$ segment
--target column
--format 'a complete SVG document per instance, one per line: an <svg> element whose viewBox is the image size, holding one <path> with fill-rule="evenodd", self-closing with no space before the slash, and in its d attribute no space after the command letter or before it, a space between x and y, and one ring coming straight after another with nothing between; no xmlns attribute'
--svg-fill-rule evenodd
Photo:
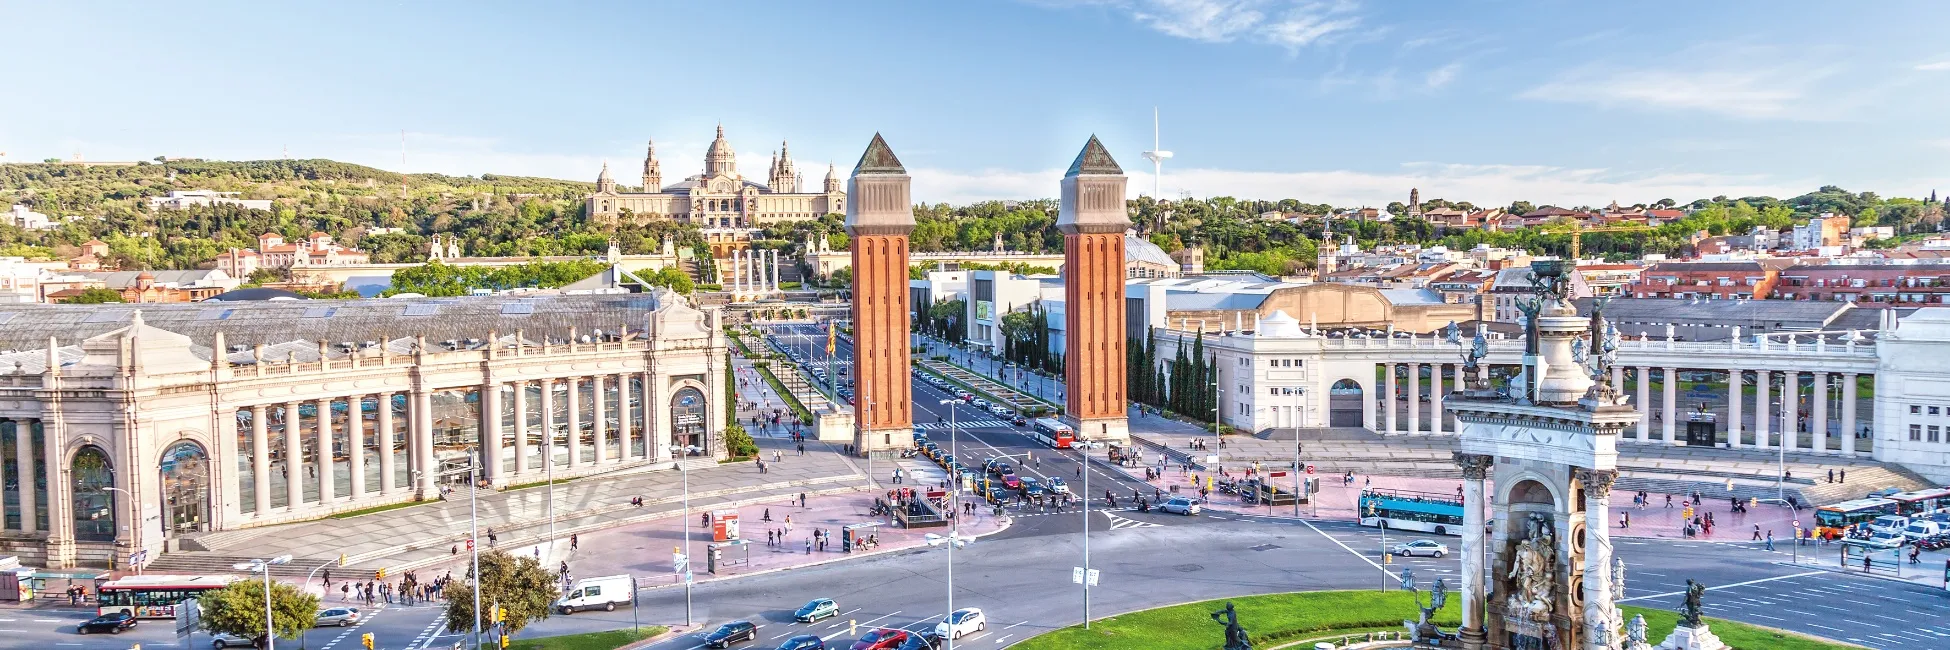
<svg viewBox="0 0 1950 650"><path fill-rule="evenodd" d="M606 447L607 438L606 423L606 415L605 382L603 374L591 377L592 393L592 425L594 445L593 463L601 464L608 461Z"/></svg>
<svg viewBox="0 0 1950 650"><path fill-rule="evenodd" d="M1675 434L1677 414L1677 386L1679 382L1676 368L1668 367L1663 369L1664 374L1663 389L1663 424L1661 433L1663 442L1670 445L1675 443Z"/></svg>
<svg viewBox="0 0 1950 650"><path fill-rule="evenodd" d="M1744 400L1743 389L1743 371L1739 369L1729 370L1728 391L1728 423L1727 428L1730 448L1740 448L1742 444L1743 427L1741 406Z"/></svg>
<svg viewBox="0 0 1950 650"><path fill-rule="evenodd" d="M1613 620L1612 565L1612 545L1609 539L1609 494L1618 471L1576 468L1573 473L1583 486L1585 495L1584 568L1582 587L1585 624L1607 627L1610 639L1617 639L1620 630L1610 627ZM1588 650L1610 650L1614 645L1597 641L1593 636L1586 636L1584 647Z"/></svg>
<svg viewBox="0 0 1950 650"><path fill-rule="evenodd" d="M566 386L567 432L564 437L567 448L568 463L570 467L579 467L584 461L580 456L580 428L581 422L579 389L580 385L579 378L570 377L564 380Z"/></svg>
<svg viewBox="0 0 1950 650"><path fill-rule="evenodd" d="M394 452L396 437L392 406L393 394L389 392L383 392L376 395L376 430L380 452L380 483L382 495L390 495L400 487L396 483L396 462Z"/></svg>
<svg viewBox="0 0 1950 650"><path fill-rule="evenodd" d="M15 459L21 509L22 533L32 533L37 531L38 526L35 514L38 508L36 491L34 487L34 463L32 431L34 420L15 420L16 450ZM60 514L50 512L51 517ZM267 488L260 488L260 493Z"/></svg>
<svg viewBox="0 0 1950 650"><path fill-rule="evenodd" d="M252 420L252 463L253 471L255 508L254 515L261 518L268 515L271 507L269 445L267 431L267 408L263 405L251 406Z"/></svg>
<svg viewBox="0 0 1950 650"><path fill-rule="evenodd" d="M1781 405L1779 416L1783 447L1788 451L1798 451L1800 429L1796 418L1799 394L1798 389L1799 371L1783 372L1783 386L1780 399Z"/></svg>
<svg viewBox="0 0 1950 650"><path fill-rule="evenodd" d="M437 493L436 481L439 465L433 443L433 425L430 393L424 390L416 390L412 395L412 410L410 414L413 425L413 434L421 451L417 486L422 499L433 498Z"/></svg>
<svg viewBox="0 0 1950 650"><path fill-rule="evenodd" d="M1769 435L1770 428L1768 424L1770 400L1769 396L1772 380L1771 371L1761 370L1756 372L1756 404L1754 412L1755 426L1755 448L1766 449L1772 445Z"/></svg>
<svg viewBox="0 0 1950 650"><path fill-rule="evenodd" d="M911 258L909 237L915 226L911 203L911 178L881 136L873 136L848 182L845 229L852 240L851 314L855 327L853 361L857 387L855 445L862 452L910 446L913 421L910 369L908 272ZM1070 384L1068 417L1086 419L1095 426L1098 402L1083 399L1092 389L1076 379L1086 376L1079 369L1089 367L1091 373L1108 373L1113 367L1096 363L1106 355L1096 349L1086 353L1077 349L1078 340L1094 340L1104 325L1068 329ZM1056 226L1065 232L1068 322L1074 324L1081 313L1093 313L1098 304L1077 299L1080 288L1097 279L1089 267L1080 267L1068 252L1075 238L1065 221L1073 217L1066 204ZM1108 438L1107 427L1079 426L1083 420L1069 420L1082 439ZM1122 374L1118 374L1119 393L1092 395L1098 400L1118 402L1110 415L1123 416ZM1119 261L1117 328L1122 328L1122 267ZM1116 361L1120 370L1124 354L1121 333L1117 338ZM719 407L715 412L720 419L725 412Z"/></svg>
<svg viewBox="0 0 1950 650"><path fill-rule="evenodd" d="M1813 373L1814 384L1812 394L1812 401L1810 423L1813 450L1818 453L1828 453L1827 440L1828 436L1827 399L1830 373L1822 372Z"/></svg>
<svg viewBox="0 0 1950 650"><path fill-rule="evenodd" d="M515 474L520 475L529 472L526 407L526 391L527 381L518 381L511 384L514 390L512 400L515 465L514 470Z"/></svg>
<svg viewBox="0 0 1950 650"><path fill-rule="evenodd" d="M1842 443L1842 453L1853 457L1856 453L1856 442L1860 424L1856 421L1857 377L1856 373L1842 373L1842 401L1841 405Z"/></svg>
<svg viewBox="0 0 1950 650"><path fill-rule="evenodd" d="M553 388L555 382L551 379L544 379L539 382L540 386L540 406L542 414L543 442L541 458L543 465L542 469L546 470L553 467L557 435L556 431Z"/></svg>
<svg viewBox="0 0 1950 650"><path fill-rule="evenodd" d="M1485 568L1487 546L1484 509L1488 506L1484 486L1486 475L1493 463L1494 456L1458 452L1452 457L1462 469L1464 493L1463 497L1464 517L1461 547L1461 573L1462 623L1459 633L1464 648L1479 650L1485 647L1486 636L1485 615Z"/></svg>
<svg viewBox="0 0 1950 650"><path fill-rule="evenodd" d="M782 291L781 270L782 270L781 253L777 248L772 251L772 271L774 282L774 291Z"/></svg>
<svg viewBox="0 0 1950 650"><path fill-rule="evenodd" d="M633 426L632 427L630 406L631 398L631 374L616 375L618 400L616 408L618 424L617 436L619 440L619 459L630 459L631 455Z"/></svg>
<svg viewBox="0 0 1950 650"><path fill-rule="evenodd" d="M743 271L742 257L735 249L730 252L731 281L727 287L734 295L742 293Z"/></svg>
<svg viewBox="0 0 1950 650"><path fill-rule="evenodd" d="M363 396L355 394L347 397L348 411L347 425L348 449L348 470L350 474L350 497L356 500L366 496L366 486L364 448L365 434L364 429L365 415L363 411Z"/></svg>
<svg viewBox="0 0 1950 650"><path fill-rule="evenodd" d="M1648 413L1652 407L1650 400L1650 369L1646 367L1636 367L1635 371L1637 382L1637 393L1634 406ZM1638 422L1637 429L1637 439L1642 442L1650 440L1650 417L1641 417Z"/></svg>
<svg viewBox="0 0 1950 650"><path fill-rule="evenodd" d="M1363 427L1371 431L1379 431L1374 385L1371 380L1363 383L1364 387L1362 398L1362 421ZM1368 374L1370 378L1374 376L1371 367Z"/></svg>
<svg viewBox="0 0 1950 650"><path fill-rule="evenodd" d="M333 400L329 398L316 400L315 406L317 410L316 427L318 462L318 476L320 484L320 504L328 503L335 499L334 489L335 451L333 447L334 440L331 420Z"/></svg>
<svg viewBox="0 0 1950 650"><path fill-rule="evenodd" d="M1418 363L1412 363L1408 365L1407 390L1407 404L1408 434L1417 435L1421 434L1420 425L1420 418L1421 402L1419 394L1421 387L1420 377L1422 364Z"/></svg>
<svg viewBox="0 0 1950 650"><path fill-rule="evenodd" d="M645 372L640 374L644 388L641 399L643 404L643 418L640 430L645 440L646 459L669 460L670 456L665 447L669 442L656 425L659 416L668 405L662 393L653 382L655 374L651 372Z"/></svg>
<svg viewBox="0 0 1950 650"><path fill-rule="evenodd" d="M301 508L303 503L302 494L303 469L302 444L300 429L300 408L298 402L290 402L285 405L284 432L285 445L283 455L285 462L286 486L289 510L295 511Z"/></svg>
<svg viewBox="0 0 1950 650"><path fill-rule="evenodd" d="M1386 430L1382 433L1392 435L1398 432L1397 423L1396 400L1397 392L1396 363L1384 363L1384 409Z"/></svg>
<svg viewBox="0 0 1950 650"><path fill-rule="evenodd" d="M1611 385L1616 395L1623 396L1625 393L1625 368L1621 365L1614 364L1611 368ZM1462 385L1459 380L1458 386Z"/></svg>
<svg viewBox="0 0 1950 650"><path fill-rule="evenodd" d="M503 478L502 461L502 442L501 383L491 381L480 388L481 396L480 401L482 413L480 419L481 445L485 453L481 455L485 466L483 474L489 485L500 485Z"/></svg>
<svg viewBox="0 0 1950 650"><path fill-rule="evenodd" d="M1431 435L1440 435L1443 431L1443 402L1444 364L1432 364L1431 380L1430 425L1429 429Z"/></svg>

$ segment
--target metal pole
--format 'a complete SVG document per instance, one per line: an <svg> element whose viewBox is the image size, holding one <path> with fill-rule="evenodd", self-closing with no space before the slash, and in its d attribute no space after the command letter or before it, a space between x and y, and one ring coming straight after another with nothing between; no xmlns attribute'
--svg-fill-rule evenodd
<svg viewBox="0 0 1950 650"><path fill-rule="evenodd" d="M955 509L952 527L948 542L947 586L948 590L947 603L949 612L950 630L947 642L947 650L954 650L954 641L952 616L955 610L953 605L954 583L953 563L954 548L959 540L959 525L960 519L958 498L961 488L958 472L950 468L953 491L950 498L950 507ZM957 416L954 401L948 401L950 416L951 455L956 457L959 463L958 449Z"/></svg>
<svg viewBox="0 0 1950 650"><path fill-rule="evenodd" d="M1387 543L1386 532L1387 534L1387 521L1384 517L1379 520L1381 535L1381 548L1385 562L1388 558ZM1388 578L1388 572L1384 563L1381 573L1381 584L1380 591L1385 592Z"/></svg>
<svg viewBox="0 0 1950 650"><path fill-rule="evenodd" d="M690 545L691 537L689 519L688 462L680 462L680 472L682 476L684 512L684 544L686 561L684 574L686 601L686 627L691 626L693 610L692 603L692 587L690 557L692 553ZM688 456L691 449L687 446L683 451Z"/></svg>
<svg viewBox="0 0 1950 650"><path fill-rule="evenodd" d="M473 582L473 636L475 648L479 648L481 643L481 619L482 613L480 605L482 579L479 562L479 547L477 495L479 483L479 459L480 449L477 442L476 453L470 464L470 548Z"/></svg>
<svg viewBox="0 0 1950 650"><path fill-rule="evenodd" d="M1084 578L1083 582L1084 626L1086 630L1090 629L1090 589L1088 574L1090 566L1088 536L1088 526L1090 522L1089 511L1089 501L1091 493L1089 488L1088 451L1087 447L1080 452L1078 461L1082 467L1084 497L1080 500L1083 505L1082 511L1083 519L1083 558ZM1107 437L1107 425L1103 425L1102 433Z"/></svg>
<svg viewBox="0 0 1950 650"><path fill-rule="evenodd" d="M1300 518L1300 499L1303 492L1302 486L1304 470L1301 460L1302 444L1300 438L1300 425L1303 418L1303 408L1300 392L1296 390L1294 433L1295 437L1294 464L1293 470L1295 479L1294 498L1294 518Z"/></svg>
<svg viewBox="0 0 1950 650"><path fill-rule="evenodd" d="M264 575L264 584L266 623L266 650L275 650L275 633L273 621L273 615L269 569L270 564L266 561L258 564Z"/></svg>

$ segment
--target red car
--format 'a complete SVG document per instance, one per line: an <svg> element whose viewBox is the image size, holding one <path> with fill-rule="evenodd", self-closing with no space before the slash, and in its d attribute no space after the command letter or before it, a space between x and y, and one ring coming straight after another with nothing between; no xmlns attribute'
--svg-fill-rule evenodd
<svg viewBox="0 0 1950 650"><path fill-rule="evenodd" d="M1021 489L1022 485L1022 482L1017 474L1007 474L1002 477L1002 481L1005 486L1010 489Z"/></svg>
<svg viewBox="0 0 1950 650"><path fill-rule="evenodd" d="M907 640L909 634L906 630L887 628L882 628L871 631L850 646L850 650L894 650Z"/></svg>

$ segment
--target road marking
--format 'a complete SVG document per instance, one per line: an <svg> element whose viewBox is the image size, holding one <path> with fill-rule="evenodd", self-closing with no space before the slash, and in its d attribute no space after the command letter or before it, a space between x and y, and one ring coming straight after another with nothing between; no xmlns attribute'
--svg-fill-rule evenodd
<svg viewBox="0 0 1950 650"><path fill-rule="evenodd" d="M66 622L62 619L32 619L33 622L48 623L59 623Z"/></svg>
<svg viewBox="0 0 1950 650"><path fill-rule="evenodd" d="M1002 629L1005 630L1011 629L1025 624L1029 622L1025 620L1019 622L1015 624L1010 625Z"/></svg>
<svg viewBox="0 0 1950 650"><path fill-rule="evenodd" d="M1766 578L1730 584L1705 587L1709 590L1720 590L1763 583L1830 573L1826 571L1811 571L1803 573ZM1617 602L1624 602L1684 595L1683 590L1665 593L1639 596L1622 599Z"/></svg>
<svg viewBox="0 0 1950 650"><path fill-rule="evenodd" d="M1006 635L996 639L995 643L999 645L1003 644L1014 635Z"/></svg>

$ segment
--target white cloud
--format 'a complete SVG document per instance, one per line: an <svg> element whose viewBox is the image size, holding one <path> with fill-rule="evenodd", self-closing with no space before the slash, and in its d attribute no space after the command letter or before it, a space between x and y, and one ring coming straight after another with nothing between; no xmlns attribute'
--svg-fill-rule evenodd
<svg viewBox="0 0 1950 650"><path fill-rule="evenodd" d="M1425 83L1428 88L1433 89L1444 87L1454 80L1461 68L1461 63L1450 63L1427 73Z"/></svg>
<svg viewBox="0 0 1950 650"><path fill-rule="evenodd" d="M1950 60L1939 61L1921 64L1914 66L1914 69L1920 71L1950 71Z"/></svg>
<svg viewBox="0 0 1950 650"><path fill-rule="evenodd" d="M1110 3L1129 12L1138 22L1167 35L1206 42L1222 43L1240 40L1278 45L1291 50L1306 46L1357 27L1361 19L1353 14L1356 7L1352 2L1316 2L1289 0L1129 0Z"/></svg>
<svg viewBox="0 0 1950 650"><path fill-rule="evenodd" d="M1788 58L1769 48L1745 48L1722 54L1693 49L1656 66L1629 66L1599 63L1576 68L1519 95L1527 99L1616 107L1705 112L1737 118L1817 120L1838 119L1851 104L1817 91L1817 85L1840 72L1837 66L1800 58Z"/></svg>

